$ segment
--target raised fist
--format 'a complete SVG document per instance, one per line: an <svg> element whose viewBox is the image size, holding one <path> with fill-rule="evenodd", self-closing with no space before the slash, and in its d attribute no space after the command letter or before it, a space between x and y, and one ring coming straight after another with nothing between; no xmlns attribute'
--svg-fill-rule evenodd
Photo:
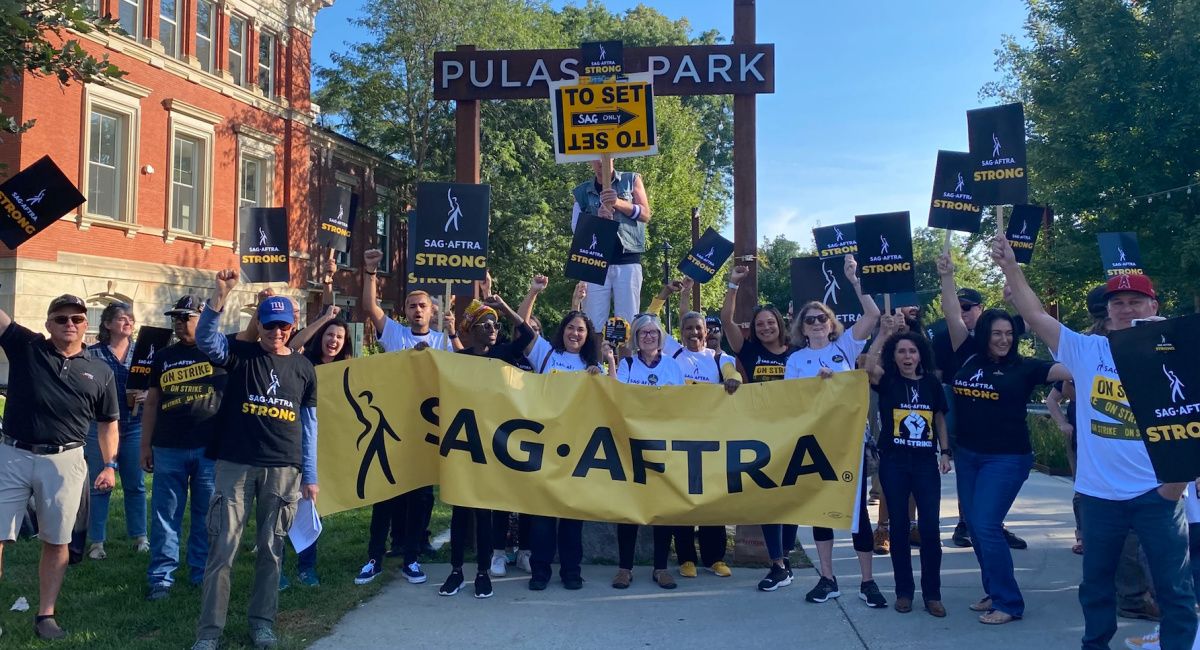
<svg viewBox="0 0 1200 650"><path fill-rule="evenodd" d="M364 252L363 262L364 270L365 272L370 273L376 272L383 258L383 252L378 249L369 249Z"/></svg>

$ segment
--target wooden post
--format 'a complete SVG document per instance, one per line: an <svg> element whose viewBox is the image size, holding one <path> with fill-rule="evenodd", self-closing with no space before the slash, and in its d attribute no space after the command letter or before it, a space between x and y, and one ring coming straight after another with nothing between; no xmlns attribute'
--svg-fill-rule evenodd
<svg viewBox="0 0 1200 650"><path fill-rule="evenodd" d="M748 322L758 302L756 253L757 249L756 160L756 96L752 94L734 95L733 104L734 134L733 159L735 264L745 264L749 270L748 277L742 281L734 321L739 324ZM734 0L734 17L733 40L734 44L753 44L756 40L756 13L755 0Z"/></svg>
<svg viewBox="0 0 1200 650"><path fill-rule="evenodd" d="M600 157L601 178L600 179L602 190L607 191L611 189L612 175L611 173L607 173L613 159L610 153L602 153Z"/></svg>
<svg viewBox="0 0 1200 650"><path fill-rule="evenodd" d="M456 182L477 184L481 182L481 146L480 141L481 127L480 104L479 100L457 100L455 106L455 122L456 126L455 143L456 147L455 162ZM475 45L458 45L456 51L476 51ZM455 315L461 318L469 301L464 301ZM449 309L450 284L447 283L445 309ZM478 284L475 284L476 292L478 298Z"/></svg>
<svg viewBox="0 0 1200 650"><path fill-rule="evenodd" d="M951 247L951 240L952 232L949 228L944 231L944 243L943 252L949 254Z"/></svg>
<svg viewBox="0 0 1200 650"><path fill-rule="evenodd" d="M996 236L1005 236L1006 232L1005 223L1005 206L995 206L996 212Z"/></svg>
<svg viewBox="0 0 1200 650"><path fill-rule="evenodd" d="M891 294L886 292L883 296L884 301L883 312L885 314L892 314L891 305Z"/></svg>
<svg viewBox="0 0 1200 650"><path fill-rule="evenodd" d="M691 243L693 247L697 244L699 237L700 222L699 213L699 207L692 208L691 223ZM691 301L692 305L691 310L701 312L701 287L700 283L693 283Z"/></svg>

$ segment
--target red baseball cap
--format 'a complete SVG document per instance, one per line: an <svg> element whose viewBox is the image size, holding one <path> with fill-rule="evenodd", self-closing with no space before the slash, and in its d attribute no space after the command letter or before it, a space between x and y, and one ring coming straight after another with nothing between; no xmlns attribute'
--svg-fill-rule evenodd
<svg viewBox="0 0 1200 650"><path fill-rule="evenodd" d="M1116 275L1107 281L1104 296L1106 300L1118 293L1127 292L1132 292L1141 294L1157 301L1157 297L1150 278L1143 274Z"/></svg>

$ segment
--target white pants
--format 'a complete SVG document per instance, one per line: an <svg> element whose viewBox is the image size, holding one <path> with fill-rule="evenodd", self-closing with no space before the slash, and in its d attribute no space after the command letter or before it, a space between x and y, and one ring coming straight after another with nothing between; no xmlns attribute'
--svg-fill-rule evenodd
<svg viewBox="0 0 1200 650"><path fill-rule="evenodd" d="M612 312L630 322L640 310L640 295L643 279L642 264L609 265L604 285L587 283L588 292L583 304L583 309L598 332L602 332L609 316L611 303Z"/></svg>

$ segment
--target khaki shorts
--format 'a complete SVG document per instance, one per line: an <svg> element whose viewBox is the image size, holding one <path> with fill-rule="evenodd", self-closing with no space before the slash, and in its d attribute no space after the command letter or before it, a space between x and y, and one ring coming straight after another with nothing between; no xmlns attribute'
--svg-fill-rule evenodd
<svg viewBox="0 0 1200 650"><path fill-rule="evenodd" d="M39 523L39 540L51 544L66 544L70 541L88 474L82 447L55 454L39 455L4 444L0 444L0 541L16 540L31 495Z"/></svg>

